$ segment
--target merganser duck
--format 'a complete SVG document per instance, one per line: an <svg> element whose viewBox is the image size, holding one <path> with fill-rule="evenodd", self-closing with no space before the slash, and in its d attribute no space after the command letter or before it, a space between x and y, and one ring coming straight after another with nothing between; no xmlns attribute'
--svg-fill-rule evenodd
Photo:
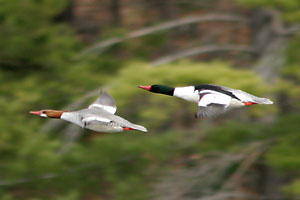
<svg viewBox="0 0 300 200"><path fill-rule="evenodd" d="M144 127L130 122L114 114L117 109L114 99L107 93L101 90L100 95L95 102L91 104L88 108L76 111L69 112L67 111L52 110L30 111L31 115L32 114L38 115L42 117L53 118L57 118L65 120L87 129L89 129L98 132L121 132L127 130L137 130L147 132L147 129Z"/></svg>
<svg viewBox="0 0 300 200"><path fill-rule="evenodd" d="M203 84L203 85L180 87L175 87L175 88L163 85L139 86L138 87L151 92L165 94L165 95L174 96L188 101L198 103L198 111L194 118L198 118L199 116L206 117L214 116L223 112L231 108L242 107L251 105L256 104L273 104L272 100L255 96L240 90L218 85L208 84Z"/></svg>

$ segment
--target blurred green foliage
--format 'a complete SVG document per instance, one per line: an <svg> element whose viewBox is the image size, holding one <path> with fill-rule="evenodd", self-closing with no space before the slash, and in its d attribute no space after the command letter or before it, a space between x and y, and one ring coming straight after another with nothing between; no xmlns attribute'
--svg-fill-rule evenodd
<svg viewBox="0 0 300 200"><path fill-rule="evenodd" d="M0 58L2 68L12 69L36 69L57 67L62 64L62 60L68 58L79 46L74 34L66 25L54 23L54 19L65 7L68 1L64 0L44 0L40 1L30 0L14 0L10 1L0 0L0 37L5 39L0 39Z"/></svg>

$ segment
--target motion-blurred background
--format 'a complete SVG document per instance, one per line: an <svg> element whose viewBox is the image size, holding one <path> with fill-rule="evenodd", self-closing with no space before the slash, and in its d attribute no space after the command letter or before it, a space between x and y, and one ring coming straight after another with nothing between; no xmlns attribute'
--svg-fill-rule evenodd
<svg viewBox="0 0 300 200"><path fill-rule="evenodd" d="M300 0L294 0L83 0L0 0L0 154L0 200L39 200L43 199L74 200L225 200L232 199L245 200L260 199L275 200L300 199L300 102L300 33ZM274 101L274 105L257 105L232 111L215 119L193 119L198 105L168 96L152 94L137 88L138 85L164 84L171 86L197 85L204 83L213 83L244 90L255 95L269 98ZM117 114L133 122L146 126L150 131L146 134L134 131L106 134L92 132L59 120L41 118L28 114L30 110L50 109L65 110L77 110L85 107L97 97L101 88L105 88L116 100L118 108Z"/></svg>

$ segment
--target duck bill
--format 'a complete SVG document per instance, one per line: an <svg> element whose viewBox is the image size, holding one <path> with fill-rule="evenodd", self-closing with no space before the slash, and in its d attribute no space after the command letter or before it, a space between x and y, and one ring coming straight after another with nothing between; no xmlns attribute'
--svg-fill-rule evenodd
<svg viewBox="0 0 300 200"><path fill-rule="evenodd" d="M29 112L30 114L41 115L41 112L39 111L31 111Z"/></svg>
<svg viewBox="0 0 300 200"><path fill-rule="evenodd" d="M140 88L145 90L150 91L151 87L152 86L137 86Z"/></svg>

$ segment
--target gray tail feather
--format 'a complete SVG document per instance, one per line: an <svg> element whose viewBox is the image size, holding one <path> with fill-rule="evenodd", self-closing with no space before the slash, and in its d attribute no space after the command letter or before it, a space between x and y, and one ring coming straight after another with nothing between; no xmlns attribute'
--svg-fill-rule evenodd
<svg viewBox="0 0 300 200"><path fill-rule="evenodd" d="M133 129L145 132L147 132L147 129L144 127L140 125L134 124L132 124L130 128L134 128Z"/></svg>
<svg viewBox="0 0 300 200"><path fill-rule="evenodd" d="M257 97L257 98L254 99L254 102L258 104L273 104L273 103L270 99Z"/></svg>

